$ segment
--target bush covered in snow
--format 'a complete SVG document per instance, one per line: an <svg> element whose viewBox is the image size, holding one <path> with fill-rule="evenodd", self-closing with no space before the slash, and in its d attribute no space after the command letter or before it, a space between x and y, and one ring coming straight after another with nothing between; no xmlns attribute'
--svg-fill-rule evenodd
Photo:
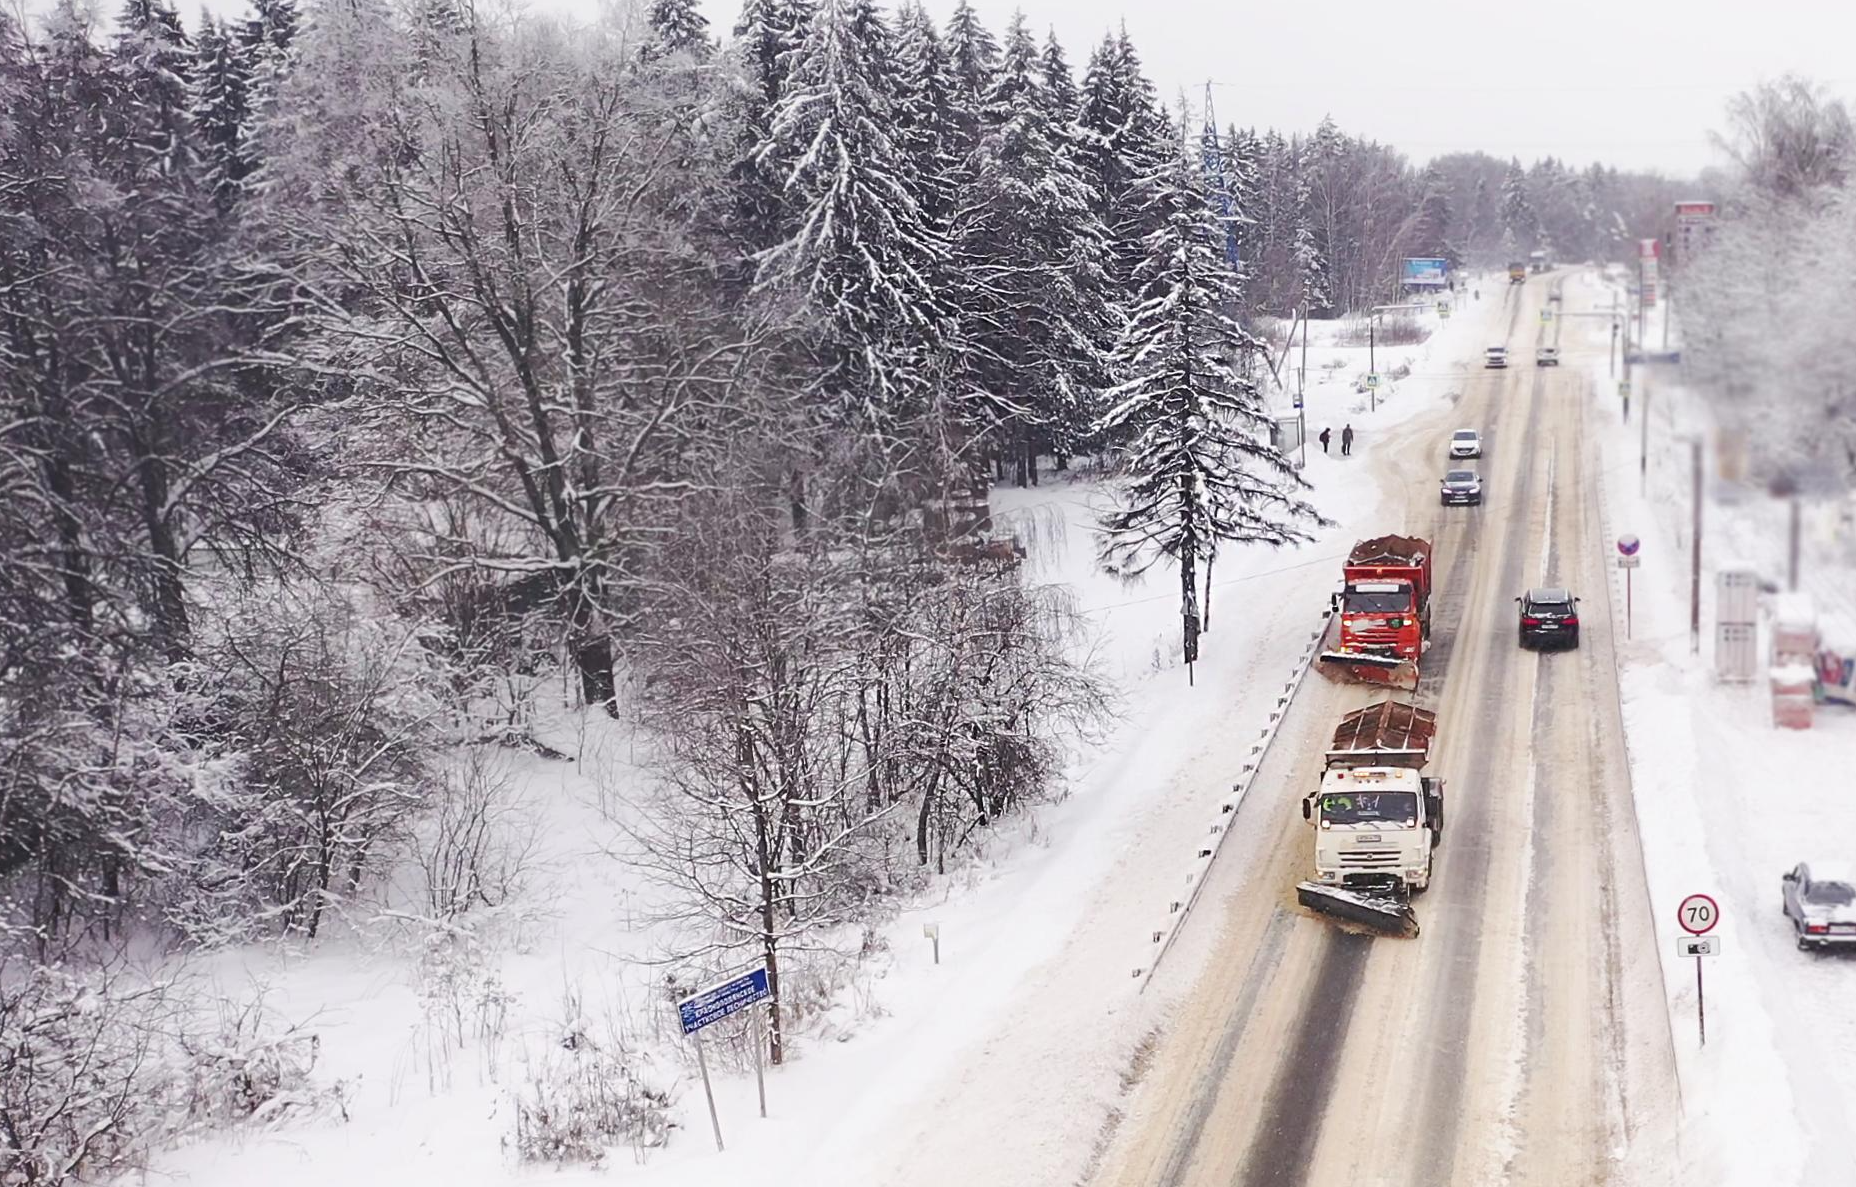
<svg viewBox="0 0 1856 1187"><path fill-rule="evenodd" d="M505 1143L523 1163L583 1163L601 1165L613 1147L652 1148L666 1145L673 1127L670 1092L651 1083L649 1062L610 1034L604 1041L591 1035L592 1027L577 1012L578 1001L569 1001L569 1016L556 1049L529 1060L523 1082L513 1091L514 1119Z"/></svg>
<svg viewBox="0 0 1856 1187"><path fill-rule="evenodd" d="M145 977L119 965L86 974L49 966L0 967L0 1184L11 1187L99 1181L139 1164L151 1149L199 1131L239 1123L273 1123L308 1112L343 1112L341 1089L317 1089L310 1080L318 1046L316 1036L293 1030L275 1034L259 1004L222 1005L219 1017L202 1026L192 1011L199 998L188 985Z"/></svg>

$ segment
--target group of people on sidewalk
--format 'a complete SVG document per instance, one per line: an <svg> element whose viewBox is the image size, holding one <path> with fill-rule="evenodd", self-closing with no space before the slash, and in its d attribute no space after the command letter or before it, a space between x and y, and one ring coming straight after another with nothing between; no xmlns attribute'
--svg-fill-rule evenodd
<svg viewBox="0 0 1856 1187"><path fill-rule="evenodd" d="M1340 435L1342 456L1350 456L1354 437L1354 432L1350 423L1345 425ZM1324 454L1328 453L1332 432L1331 428L1324 427L1318 438Z"/></svg>

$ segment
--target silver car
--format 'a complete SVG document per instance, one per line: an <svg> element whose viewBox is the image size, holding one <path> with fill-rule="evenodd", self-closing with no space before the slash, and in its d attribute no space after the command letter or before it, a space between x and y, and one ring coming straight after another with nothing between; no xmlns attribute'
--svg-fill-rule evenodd
<svg viewBox="0 0 1856 1187"><path fill-rule="evenodd" d="M1782 876L1783 910L1794 927L1798 948L1804 950L1856 946L1856 879L1847 871L1820 867L1816 872L1803 862Z"/></svg>
<svg viewBox="0 0 1856 1187"><path fill-rule="evenodd" d="M1479 433L1472 429L1460 429L1453 432L1449 448L1449 456L1454 459L1469 458L1480 458L1482 454L1482 444Z"/></svg>

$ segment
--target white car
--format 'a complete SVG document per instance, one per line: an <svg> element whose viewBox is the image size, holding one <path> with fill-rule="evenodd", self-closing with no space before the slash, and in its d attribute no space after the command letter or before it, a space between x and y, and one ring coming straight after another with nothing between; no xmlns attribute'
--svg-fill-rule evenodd
<svg viewBox="0 0 1856 1187"><path fill-rule="evenodd" d="M1483 452L1479 432L1471 429L1459 429L1454 432L1450 441L1449 456L1454 459L1465 458L1480 458Z"/></svg>
<svg viewBox="0 0 1856 1187"><path fill-rule="evenodd" d="M1557 347L1549 346L1539 346L1536 352L1536 363L1537 367L1558 366L1560 361Z"/></svg>
<svg viewBox="0 0 1856 1187"><path fill-rule="evenodd" d="M1795 932L1797 946L1801 950L1856 947L1856 877L1847 870L1811 866L1801 863L1782 876L1782 892L1784 911Z"/></svg>
<svg viewBox="0 0 1856 1187"><path fill-rule="evenodd" d="M1497 369L1507 367L1508 363L1507 351L1505 346L1494 346L1487 348L1485 354L1485 368Z"/></svg>

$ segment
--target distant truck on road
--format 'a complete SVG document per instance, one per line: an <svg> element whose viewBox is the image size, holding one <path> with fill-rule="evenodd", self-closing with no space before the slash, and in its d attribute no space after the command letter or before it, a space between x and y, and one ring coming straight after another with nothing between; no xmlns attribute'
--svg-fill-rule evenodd
<svg viewBox="0 0 1856 1187"><path fill-rule="evenodd" d="M1529 270L1536 274L1546 273L1548 266L1548 260L1547 253L1543 250L1537 250L1530 253L1529 260Z"/></svg>
<svg viewBox="0 0 1856 1187"><path fill-rule="evenodd" d="M1508 275L1511 284L1521 284L1525 283L1528 272L1525 262L1511 262L1508 266Z"/></svg>
<svg viewBox="0 0 1856 1187"><path fill-rule="evenodd" d="M1435 729L1435 714L1389 699L1345 715L1334 732L1318 790L1303 799L1303 815L1315 828L1314 854L1315 878L1297 886L1298 901L1315 911L1392 936L1416 936L1418 928L1409 899L1429 886L1433 853L1442 836L1445 782L1423 775Z"/></svg>

